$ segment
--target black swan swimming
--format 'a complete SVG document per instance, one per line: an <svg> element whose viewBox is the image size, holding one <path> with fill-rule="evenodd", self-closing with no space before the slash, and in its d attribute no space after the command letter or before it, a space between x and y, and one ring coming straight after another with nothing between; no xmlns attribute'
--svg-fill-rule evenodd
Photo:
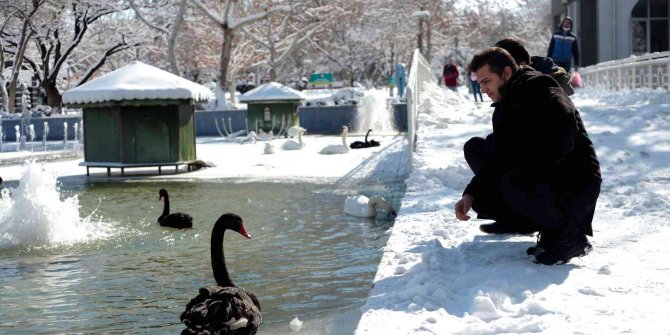
<svg viewBox="0 0 670 335"><path fill-rule="evenodd" d="M159 189L159 200L164 200L164 208L163 213L159 217L157 221L160 225L165 227L180 228L192 228L192 218L190 215L183 213L174 213L170 214L170 209L168 192L164 189Z"/></svg>
<svg viewBox="0 0 670 335"><path fill-rule="evenodd" d="M365 138L365 142L369 144L370 147L373 147L380 146L380 142L373 140L375 139L370 139L369 143L368 140L368 136L371 130L369 130Z"/></svg>
<svg viewBox="0 0 670 335"><path fill-rule="evenodd" d="M350 144L350 148L355 149L365 148L372 147L380 146L380 142L373 140L368 141L368 137L370 133L373 130L369 129L366 134L365 137L364 142L360 141L354 141L354 142Z"/></svg>
<svg viewBox="0 0 670 335"><path fill-rule="evenodd" d="M216 222L213 228L211 238L211 260L216 286L207 286L200 289L199 294L188 303L185 311L181 314L180 319L187 327L181 334L224 334L247 335L256 334L261 322L260 303L255 295L243 288L236 286L231 279L226 267L223 244L225 230L230 229L250 239L251 237L244 227L242 218L235 214L228 213L221 216Z"/></svg>

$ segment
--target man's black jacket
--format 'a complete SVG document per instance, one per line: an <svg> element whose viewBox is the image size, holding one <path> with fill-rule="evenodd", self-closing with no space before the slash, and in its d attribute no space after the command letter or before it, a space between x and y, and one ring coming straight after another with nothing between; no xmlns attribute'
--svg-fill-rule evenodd
<svg viewBox="0 0 670 335"><path fill-rule="evenodd" d="M569 190L577 192L591 181L600 178L600 167L594 150L581 119L572 102L555 80L526 66L519 69L500 90L502 100L492 105L495 109L493 115L492 153L481 172L474 176L464 193L472 195L474 198L498 184L504 175L513 173L526 177L529 182L553 185L559 190Z"/></svg>

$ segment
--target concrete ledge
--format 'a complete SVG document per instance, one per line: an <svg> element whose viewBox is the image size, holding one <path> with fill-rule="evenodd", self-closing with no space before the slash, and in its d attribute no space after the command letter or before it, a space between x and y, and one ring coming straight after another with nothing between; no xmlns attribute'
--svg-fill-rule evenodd
<svg viewBox="0 0 670 335"><path fill-rule="evenodd" d="M5 157L7 155L1 155L0 162L0 166L15 165L19 165L27 160L44 161L51 161L67 159L83 158L83 151L62 151L58 152L48 151L46 152L25 152L25 154L20 153L16 155Z"/></svg>

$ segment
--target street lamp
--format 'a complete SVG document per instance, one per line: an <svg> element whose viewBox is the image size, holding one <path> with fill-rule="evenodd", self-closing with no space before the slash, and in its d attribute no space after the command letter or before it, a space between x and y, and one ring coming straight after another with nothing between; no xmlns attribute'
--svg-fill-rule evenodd
<svg viewBox="0 0 670 335"><path fill-rule="evenodd" d="M417 42L420 53L426 57L430 62L431 40L430 42L431 36L431 26L429 21L427 27L428 27L426 35L426 44L427 46L426 51L424 54L423 41L423 23L424 19L428 19L431 15L430 12L426 11L422 9L413 13L412 12L412 17L418 18L419 30L417 37Z"/></svg>
<svg viewBox="0 0 670 335"><path fill-rule="evenodd" d="M565 16L568 16L568 2L570 1L566 0L561 0L562 5L564 6L565 12Z"/></svg>

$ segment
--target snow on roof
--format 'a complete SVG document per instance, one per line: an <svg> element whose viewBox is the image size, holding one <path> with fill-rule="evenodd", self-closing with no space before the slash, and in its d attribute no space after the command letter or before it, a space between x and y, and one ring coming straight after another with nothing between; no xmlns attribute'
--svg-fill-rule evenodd
<svg viewBox="0 0 670 335"><path fill-rule="evenodd" d="M245 93L238 98L240 102L258 101L281 100L306 100L308 96L299 91L290 88L276 82L270 82Z"/></svg>
<svg viewBox="0 0 670 335"><path fill-rule="evenodd" d="M196 102L204 102L213 98L212 91L201 85L160 69L138 61L134 61L125 66L63 93L63 103L68 104L77 104L98 103L112 101L134 100L191 99Z"/></svg>

